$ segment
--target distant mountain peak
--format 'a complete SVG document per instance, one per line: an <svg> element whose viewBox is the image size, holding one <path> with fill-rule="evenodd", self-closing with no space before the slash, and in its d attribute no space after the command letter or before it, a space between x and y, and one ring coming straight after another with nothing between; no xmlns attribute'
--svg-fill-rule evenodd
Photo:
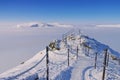
<svg viewBox="0 0 120 80"><path fill-rule="evenodd" d="M32 27L63 27L68 28L69 27L73 27L75 25L66 24L56 23L58 22L54 23L48 23L36 22L33 22L31 23L18 24L17 27L17 28L21 28Z"/></svg>

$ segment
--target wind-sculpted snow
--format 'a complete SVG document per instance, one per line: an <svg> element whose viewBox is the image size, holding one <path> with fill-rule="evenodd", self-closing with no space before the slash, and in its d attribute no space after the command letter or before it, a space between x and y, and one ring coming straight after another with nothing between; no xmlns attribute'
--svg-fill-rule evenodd
<svg viewBox="0 0 120 80"><path fill-rule="evenodd" d="M99 42L96 40L87 36L84 36L83 34L82 39L82 43L85 43L85 45L94 50L98 53L100 53L106 49L108 49L110 54L114 55L116 57L120 58L120 53L116 51L115 51L108 46Z"/></svg>
<svg viewBox="0 0 120 80"><path fill-rule="evenodd" d="M70 80L71 78L71 74L73 67L69 67L69 68L61 72L55 79L56 80Z"/></svg>

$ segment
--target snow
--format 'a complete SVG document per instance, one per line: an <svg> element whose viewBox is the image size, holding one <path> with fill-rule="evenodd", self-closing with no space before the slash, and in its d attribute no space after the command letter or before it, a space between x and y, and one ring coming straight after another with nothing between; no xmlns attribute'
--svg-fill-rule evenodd
<svg viewBox="0 0 120 80"><path fill-rule="evenodd" d="M46 50L42 51L35 55L34 57L20 65L15 68L14 68L10 70L9 70L1 75L3 78L5 75L6 79L10 79L8 78L13 79L13 77L16 78L16 77L21 75L29 71L35 67L45 58L45 54L42 54L46 52L44 51ZM7 75L7 76L6 77L6 75Z"/></svg>
<svg viewBox="0 0 120 80"><path fill-rule="evenodd" d="M66 33L62 40L56 41L55 41L57 45L56 47L59 46L60 48L60 50L52 49L50 49L48 53L49 57L49 65L48 63L49 69L49 79L52 80L100 80L102 79L103 65L105 49L108 49L108 54L109 52L110 57L106 71L105 79L108 80L119 80L120 78L120 67L118 61L112 60L111 55L119 59L120 53L117 52L112 49L108 46L99 42L96 40L85 35L81 34L76 34L70 31L71 32ZM26 61L12 69L9 70L1 74L0 75L0 80L10 80L8 79L15 80L37 80L35 79L41 80L45 80L46 78L46 49L44 49L44 50L37 53L37 54L27 61ZM95 55L97 52L97 64L96 69L94 68L95 60ZM68 50L69 52L69 66L68 63Z"/></svg>
<svg viewBox="0 0 120 80"><path fill-rule="evenodd" d="M77 63L75 63L73 71L72 71L72 77L71 77L71 80L88 80L88 79L85 79L85 72L87 69L88 68L88 65L91 68L93 67L92 65L93 65L93 63L94 61L88 58L86 58L84 56L80 56L78 61L77 61ZM77 71L77 74L76 74ZM92 66L92 67L91 66Z"/></svg>

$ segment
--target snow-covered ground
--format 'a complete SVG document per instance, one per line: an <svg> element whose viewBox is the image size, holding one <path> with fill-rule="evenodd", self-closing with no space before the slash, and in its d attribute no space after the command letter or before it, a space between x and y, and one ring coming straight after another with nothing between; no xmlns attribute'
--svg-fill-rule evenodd
<svg viewBox="0 0 120 80"><path fill-rule="evenodd" d="M61 35L67 31L65 30L69 30L72 28L55 28L57 27L49 28L37 28L39 27L31 28L16 28L16 26L14 27L15 26L12 26L8 27L0 27L0 45L1 43L0 48L0 73L1 73L20 64L20 63L25 61L32 57L33 56L38 52L42 50L47 46L45 45L48 45L50 41L57 39L59 39L63 36Z"/></svg>
<svg viewBox="0 0 120 80"><path fill-rule="evenodd" d="M120 67L119 65L120 53L117 52L112 49L108 46L99 42L98 41L83 34L81 34L73 32L65 33L61 40L56 40L52 42L53 46L49 45L49 53L48 51L49 59L49 65L48 63L49 69L49 79L52 80L101 80L102 78L103 68L103 64L105 52L105 49L108 49L109 57L109 62L107 67L106 65L106 71L105 80L119 80L120 78ZM10 80L8 79L15 80L23 80L21 79L30 80L45 80L46 78L46 50L44 49L45 50L41 51L34 56L30 59L29 60L24 62L18 66L1 74L0 75L0 79L3 80ZM95 56L97 52L97 60L96 69L94 68L95 60ZM69 54L69 67L68 64L68 52ZM113 57L117 59L113 61Z"/></svg>

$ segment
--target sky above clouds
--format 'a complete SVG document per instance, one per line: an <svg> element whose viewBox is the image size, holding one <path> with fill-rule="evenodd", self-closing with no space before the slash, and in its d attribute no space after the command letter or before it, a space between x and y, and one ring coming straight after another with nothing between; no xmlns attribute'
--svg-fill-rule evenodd
<svg viewBox="0 0 120 80"><path fill-rule="evenodd" d="M107 23L113 24L120 23L120 3L119 5L120 1L118 0L0 0L0 24L7 24L12 23L12 24L16 23L25 22L39 21L48 22L57 22L66 23L83 24L109 24Z"/></svg>

